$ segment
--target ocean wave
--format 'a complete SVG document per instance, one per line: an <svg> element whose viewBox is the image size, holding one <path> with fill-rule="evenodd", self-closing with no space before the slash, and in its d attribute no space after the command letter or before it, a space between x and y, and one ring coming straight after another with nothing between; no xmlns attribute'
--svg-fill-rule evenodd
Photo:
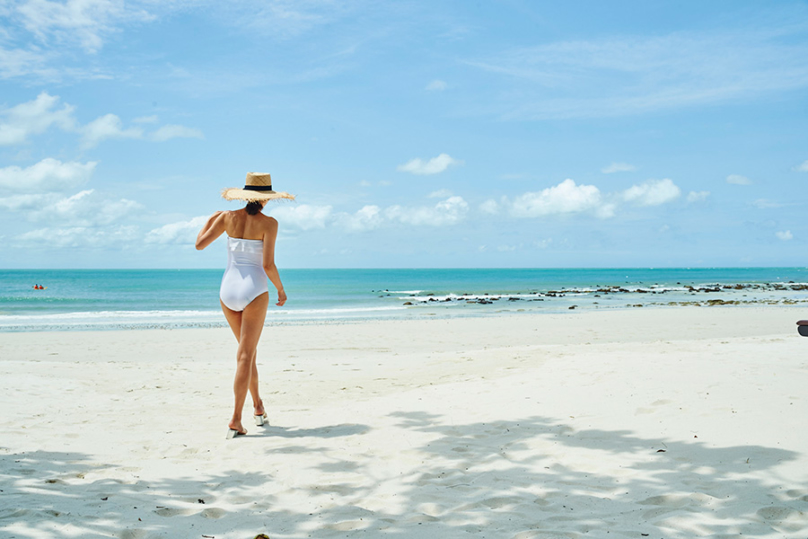
<svg viewBox="0 0 808 539"><path fill-rule="evenodd" d="M188 327L218 325L225 323L221 310L176 310L172 311L152 310L150 311L102 311L12 315L0 313L0 330L38 329L105 328L171 327ZM311 309L272 309L267 311L267 320L294 320L298 321L359 318L377 313L405 310L402 306L358 307Z"/></svg>
<svg viewBox="0 0 808 539"><path fill-rule="evenodd" d="M81 312L53 313L46 314L6 315L0 314L0 325L6 322L15 322L56 321L82 321L105 320L136 320L140 319L147 320L173 318L210 317L217 315L221 315L221 311L163 311L156 310L152 311L103 311Z"/></svg>

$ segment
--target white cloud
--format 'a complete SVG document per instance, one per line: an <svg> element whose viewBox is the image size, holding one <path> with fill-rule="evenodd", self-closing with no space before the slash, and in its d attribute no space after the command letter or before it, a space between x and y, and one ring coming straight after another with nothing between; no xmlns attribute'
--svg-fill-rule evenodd
<svg viewBox="0 0 808 539"><path fill-rule="evenodd" d="M808 159L801 164L796 167L796 170L799 171L804 172L808 172Z"/></svg>
<svg viewBox="0 0 808 539"><path fill-rule="evenodd" d="M452 196L452 192L447 189L439 189L441 190L434 191L428 195L428 198L445 198L450 197Z"/></svg>
<svg viewBox="0 0 808 539"><path fill-rule="evenodd" d="M15 195L8 197L0 198L0 207L12 211L22 211L39 210L44 206L55 203L61 199L61 196L55 193L45 193L41 194L33 194Z"/></svg>
<svg viewBox="0 0 808 539"><path fill-rule="evenodd" d="M274 207L271 211L273 216L277 216L281 230L288 225L305 230L320 228L325 228L327 222L331 216L332 206L317 206L301 204L299 205L287 205Z"/></svg>
<svg viewBox="0 0 808 539"><path fill-rule="evenodd" d="M62 199L43 207L41 211L31 215L31 220L45 220L57 222L61 225L77 227L85 227L104 226L120 220L143 207L136 202L125 199L115 200L106 198L96 194L94 189L88 189L80 192L72 196Z"/></svg>
<svg viewBox="0 0 808 539"><path fill-rule="evenodd" d="M710 193L709 191L700 191L696 192L692 191L688 194L687 199L687 203L694 203L701 202L705 200L709 197Z"/></svg>
<svg viewBox="0 0 808 539"><path fill-rule="evenodd" d="M426 91L444 91L447 87L447 83L441 80L436 79L430 82L425 88Z"/></svg>
<svg viewBox="0 0 808 539"><path fill-rule="evenodd" d="M617 205L613 203L604 203L598 207L595 211L595 215L599 218L604 219L613 218L616 212Z"/></svg>
<svg viewBox="0 0 808 539"><path fill-rule="evenodd" d="M74 107L66 104L58 108L59 97L42 92L32 101L22 103L0 113L4 120L0 121L0 146L25 143L30 135L43 133L54 125L64 130L72 130L76 124L73 115Z"/></svg>
<svg viewBox="0 0 808 539"><path fill-rule="evenodd" d="M47 59L47 55L38 50L6 49L0 46L0 78L6 79L28 75L36 75L41 78L52 79L56 77L56 70L46 67Z"/></svg>
<svg viewBox="0 0 808 539"><path fill-rule="evenodd" d="M491 215L495 215L499 212L500 206L498 202L492 199L484 201L480 206L480 210L484 213Z"/></svg>
<svg viewBox="0 0 808 539"><path fill-rule="evenodd" d="M511 214L516 217L536 217L548 215L580 213L589 211L597 213L603 206L599 189L592 185L577 185L572 179L567 179L557 185L538 192L528 192L516 198L511 205ZM605 217L613 216L613 206L603 212L598 216Z"/></svg>
<svg viewBox="0 0 808 539"><path fill-rule="evenodd" d="M209 216L197 216L190 220L167 224L152 230L147 233L144 239L144 243L155 244L188 245L193 245L200 230L207 220Z"/></svg>
<svg viewBox="0 0 808 539"><path fill-rule="evenodd" d="M26 29L32 33L42 42L76 43L89 52L97 52L103 45L104 37L116 30L116 24L128 21L145 21L153 19L146 11L131 7L132 3L113 0L68 0L64 2L57 2L46 0L28 0L18 3L15 10Z"/></svg>
<svg viewBox="0 0 808 539"><path fill-rule="evenodd" d="M408 208L396 205L387 208L384 212L385 217L392 221L396 221L407 224L419 226L423 225L428 226L444 226L457 224L465 218L468 212L468 205L462 197L457 196L453 196L444 201L438 203L433 207L423 207Z"/></svg>
<svg viewBox="0 0 808 539"><path fill-rule="evenodd" d="M667 203L676 199L680 196L681 192L680 188L669 179L661 180L650 180L642 184L632 186L623 193L623 199L628 202L641 206L655 206Z"/></svg>
<svg viewBox="0 0 808 539"><path fill-rule="evenodd" d="M150 138L155 141L160 142L166 141L175 138L191 138L204 139L204 135L200 130L179 125L170 124L161 127L151 134Z"/></svg>
<svg viewBox="0 0 808 539"><path fill-rule="evenodd" d="M107 226L124 219L142 208L140 204L134 201L125 199L115 199L104 196L91 189L87 189L70 196L65 196L57 193L49 192L38 194L29 194L17 195L0 199L0 207L16 212L21 212L28 221L53 223L62 228L81 228Z"/></svg>
<svg viewBox="0 0 808 539"><path fill-rule="evenodd" d="M756 207L760 209L769 209L778 208L786 206L786 204L776 202L766 199L757 199L751 203Z"/></svg>
<svg viewBox="0 0 808 539"><path fill-rule="evenodd" d="M143 130L139 128L135 128L123 129L121 121L119 117L113 114L107 114L89 123L81 129L83 134L82 145L85 149L94 147L103 140L112 139L131 138L133 139L142 138L143 134Z"/></svg>
<svg viewBox="0 0 808 539"><path fill-rule="evenodd" d="M626 172L635 171L636 167L633 165L625 163L619 163L615 162L601 169L601 173L608 174L619 172Z"/></svg>
<svg viewBox="0 0 808 539"><path fill-rule="evenodd" d="M58 248L86 248L119 247L125 244L135 242L139 239L139 229L134 226L118 226L97 228L77 226L78 227L58 227L38 229L24 233L17 237L16 241L24 244L32 242L39 246L48 246Z"/></svg>
<svg viewBox="0 0 808 539"><path fill-rule="evenodd" d="M366 205L353 214L342 213L338 219L340 224L349 231L357 232L375 229L381 225L383 221L383 217L381 207L374 205Z"/></svg>
<svg viewBox="0 0 808 539"><path fill-rule="evenodd" d="M463 161L454 159L447 154L441 153L440 155L427 161L417 158L411 160L405 164L397 166L397 170L418 175L429 175L441 173L446 170L449 166L458 165L462 165Z"/></svg>
<svg viewBox="0 0 808 539"><path fill-rule="evenodd" d="M539 249L545 249L549 247L552 243L553 242L552 238L545 238L547 239L540 240L536 240L533 242L533 246Z"/></svg>
<svg viewBox="0 0 808 539"><path fill-rule="evenodd" d="M784 231L780 231L776 232L776 236L781 240L784 241L788 241L792 239L793 239L793 237L792 233L788 230Z"/></svg>
<svg viewBox="0 0 808 539"><path fill-rule="evenodd" d="M63 163L57 159L47 158L27 168L15 166L0 168L0 187L16 191L25 192L36 191L40 192L68 190L82 185L88 181L92 175L97 163L93 162L84 163L74 162Z"/></svg>
<svg viewBox="0 0 808 539"><path fill-rule="evenodd" d="M727 183L737 185L749 185L753 182L748 178L744 176L734 174L730 174L732 175L727 176L726 181Z"/></svg>

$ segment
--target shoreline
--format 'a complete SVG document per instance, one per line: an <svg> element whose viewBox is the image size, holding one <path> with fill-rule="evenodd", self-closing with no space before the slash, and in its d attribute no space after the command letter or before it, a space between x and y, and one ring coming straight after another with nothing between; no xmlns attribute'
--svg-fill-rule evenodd
<svg viewBox="0 0 808 539"><path fill-rule="evenodd" d="M279 312L268 309L264 327L285 327L294 326L358 324L379 321L442 320L458 318L482 318L502 316L543 316L565 314L569 311L584 312L616 312L643 308L647 310L658 309L666 310L705 307L709 309L724 308L747 309L765 308L802 309L808 310L808 299L761 300L734 300L714 299L662 302L626 303L615 305L581 305L571 302L553 307L527 308L506 299L502 304L495 304L489 301L469 302L483 304L482 308L475 306L467 311L459 311L467 305L447 305L439 301L432 303L423 300L418 304L405 303L399 308L364 309L375 315L364 314L337 316L307 317L293 311ZM63 323L21 325L0 325L0 334L65 332L177 330L228 328L220 310L211 310L199 313L202 318L218 318L204 322L179 321L107 322ZM148 320L149 314L159 320L171 315L172 311L127 311L116 313L103 311L96 313L63 313L64 317L72 319L77 315L107 317L141 318ZM43 319L48 317L59 318L59 315L42 315ZM379 315L381 311L388 312L388 315ZM37 318L25 316L16 318Z"/></svg>
<svg viewBox="0 0 808 539"><path fill-rule="evenodd" d="M267 327L259 347L259 370L270 416L270 427L247 426L247 437L225 441L236 343L228 329L67 332L5 334L0 342L0 404L6 412L0 422L1 530L11 537L109 537L148 539L160 537L238 539L262 533L281 538L330 537L390 533L403 536L542 538L629 537L804 537L808 527L808 435L802 425L808 414L808 341L795 333L800 310L792 307L716 307L712 309L634 309L423 320L397 320Z"/></svg>

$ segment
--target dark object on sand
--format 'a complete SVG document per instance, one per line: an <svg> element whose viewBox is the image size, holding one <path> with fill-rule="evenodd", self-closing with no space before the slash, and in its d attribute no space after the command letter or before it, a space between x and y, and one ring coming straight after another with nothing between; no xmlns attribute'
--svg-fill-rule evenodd
<svg viewBox="0 0 808 539"><path fill-rule="evenodd" d="M808 338L808 320L801 320L797 322L798 330L799 334L803 336L807 336Z"/></svg>

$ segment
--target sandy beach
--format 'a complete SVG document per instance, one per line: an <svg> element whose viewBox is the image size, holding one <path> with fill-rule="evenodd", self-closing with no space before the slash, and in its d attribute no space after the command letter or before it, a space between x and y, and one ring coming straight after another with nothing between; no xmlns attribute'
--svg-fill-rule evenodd
<svg viewBox="0 0 808 539"><path fill-rule="evenodd" d="M265 532L270 538L399 537L583 538L808 537L808 339L797 336L795 321L808 315L798 307L762 307L638 309L445 319L267 326L259 350L259 367L270 427L247 425L248 436L225 441L236 345L228 329L147 330L0 334L0 536L12 538L187 538L246 539Z"/></svg>

